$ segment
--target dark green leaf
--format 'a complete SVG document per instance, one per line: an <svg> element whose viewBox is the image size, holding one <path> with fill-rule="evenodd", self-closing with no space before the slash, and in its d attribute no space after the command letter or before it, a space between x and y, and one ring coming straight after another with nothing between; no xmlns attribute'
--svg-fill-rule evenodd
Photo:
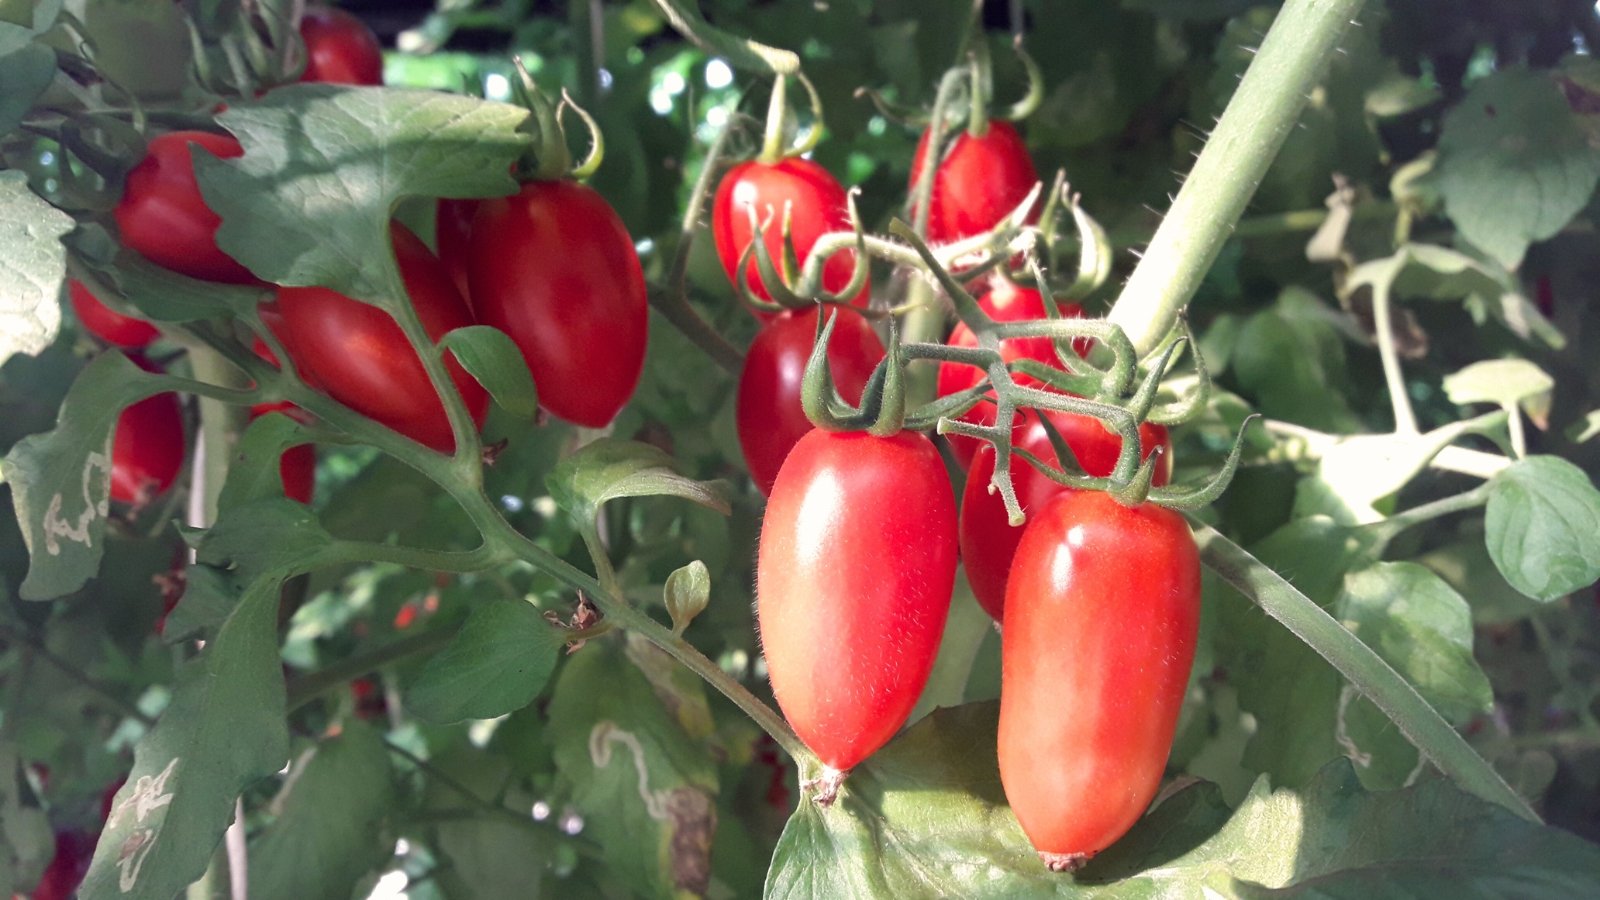
<svg viewBox="0 0 1600 900"><path fill-rule="evenodd" d="M1489 484L1486 543L1493 562L1511 585L1536 600L1551 601L1595 582L1600 576L1600 494L1581 468L1554 456L1534 456L1521 460L1496 476Z"/></svg>
<svg viewBox="0 0 1600 900"><path fill-rule="evenodd" d="M0 137L8 134L19 125L34 103L55 78L56 60L54 52L44 45L33 43L0 58L0 85L4 85L4 90L0 92Z"/></svg>
<svg viewBox="0 0 1600 900"><path fill-rule="evenodd" d="M546 685L564 641L533 605L520 600L501 600L477 606L449 646L432 658L406 695L406 708L420 718L437 723L502 716L528 705Z"/></svg>
<svg viewBox="0 0 1600 900"><path fill-rule="evenodd" d="M607 501L620 498L665 495L681 497L726 514L731 510L718 485L694 480L682 475L671 456L651 445L605 438L589 444L559 463L547 479L548 487L555 501L579 523L592 522L599 507Z"/></svg>
<svg viewBox="0 0 1600 900"><path fill-rule="evenodd" d="M65 273L65 252L59 239L73 228L73 219L48 204L29 189L26 175L18 171L0 171L0 363L18 353L35 354L53 342L59 327L61 286Z"/></svg>
<svg viewBox="0 0 1600 900"><path fill-rule="evenodd" d="M538 408L536 388L526 362L520 350L505 333L493 327L480 325L457 329L446 334L440 343L453 352L463 368L483 385L501 408L521 419L532 419Z"/></svg>
<svg viewBox="0 0 1600 900"><path fill-rule="evenodd" d="M24 803L21 761L15 743L9 737L0 741L0 822L5 823L0 829L0 894L19 894L32 888L54 854L54 841L49 819L38 805Z"/></svg>
<svg viewBox="0 0 1600 900"><path fill-rule="evenodd" d="M389 755L379 734L360 720L345 722L340 734L317 743L295 762L273 804L278 817L249 848L250 895L264 897L291 897L309 900L348 900L357 881L392 855L394 847L383 844L381 826L395 799Z"/></svg>
<svg viewBox="0 0 1600 900"><path fill-rule="evenodd" d="M80 894L86 900L170 900L203 873L225 828L233 820L235 799L247 785L282 768L289 755L283 675L279 659L276 628L280 581L266 578L255 583L200 657L181 668L171 701L154 728L137 743L133 769L117 797Z"/></svg>
<svg viewBox="0 0 1600 900"><path fill-rule="evenodd" d="M1448 213L1464 236L1507 268L1517 268L1529 244L1551 237L1565 226L1588 202L1600 180L1600 154L1594 153L1557 83L1547 75L1518 68L1501 70L1477 82L1465 98L1445 116L1439 144L1439 161L1434 178Z"/></svg>
<svg viewBox="0 0 1600 900"><path fill-rule="evenodd" d="M217 244L265 280L284 285L320 285L394 311L402 299L395 296L389 223L395 204L404 197L486 197L511 193L510 166L526 147L527 136L516 131L528 113L516 107L434 92L299 84L276 89L254 104L238 104L218 118L243 144L245 156L223 161L195 152L195 166L206 202L222 217Z"/></svg>
<svg viewBox="0 0 1600 900"><path fill-rule="evenodd" d="M166 643L176 643L195 638L209 638L213 631L223 623L240 602L245 585L238 575L213 566L196 563L186 567L184 591L179 601L166 618L161 635Z"/></svg>
<svg viewBox="0 0 1600 900"><path fill-rule="evenodd" d="M286 576L312 569L329 549L332 540L312 511L303 505L277 495L220 510L215 525L201 534L195 542L197 560L203 563L235 571L248 582L267 574Z"/></svg>
<svg viewBox="0 0 1600 900"><path fill-rule="evenodd" d="M1343 429L1354 421L1341 395L1329 392L1329 387L1343 382L1346 362L1343 339L1334 327L1325 304L1304 289L1285 289L1274 307L1252 315L1243 325L1233 346L1230 364L1246 396L1255 399L1261 412L1313 427L1325 429Z"/></svg>
<svg viewBox="0 0 1600 900"><path fill-rule="evenodd" d="M304 428L289 415L274 412L251 422L235 446L227 471L227 476L217 501L218 510L225 510L254 501L283 498L284 492L280 461L284 450L306 442L307 436Z"/></svg>
<svg viewBox="0 0 1600 900"><path fill-rule="evenodd" d="M241 316L253 310L258 303L269 296L263 288L222 284L195 279L158 266L130 250L120 249L109 262L87 261L101 276L103 283L146 318L159 322L182 323L227 316ZM75 242L74 247L81 251L83 244Z"/></svg>

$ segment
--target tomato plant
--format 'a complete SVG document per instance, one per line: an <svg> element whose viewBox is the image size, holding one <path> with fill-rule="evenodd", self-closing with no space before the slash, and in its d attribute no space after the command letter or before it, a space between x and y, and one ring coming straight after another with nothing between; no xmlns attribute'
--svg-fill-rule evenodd
<svg viewBox="0 0 1600 900"><path fill-rule="evenodd" d="M470 299L470 282L468 266L470 261L472 224L477 212L480 201L468 199L441 199L436 205L436 244L439 257L449 271L462 297Z"/></svg>
<svg viewBox="0 0 1600 900"><path fill-rule="evenodd" d="M557 417L596 429L609 424L634 393L643 367L648 333L648 310L643 272L624 224L602 197L587 186L565 180L528 182L512 197L482 201L473 223L469 276L471 301L479 322L504 330L521 349L538 388L540 404Z"/></svg>
<svg viewBox="0 0 1600 900"><path fill-rule="evenodd" d="M159 265L188 276L204 280L242 284L256 281L247 269L217 247L215 237L221 219L206 203L197 184L192 159L192 148L197 146L219 158L235 158L244 152L239 142L230 136L198 131L171 131L150 140L145 158L127 174L122 195L113 212L121 239L130 248Z"/></svg>
<svg viewBox="0 0 1600 900"><path fill-rule="evenodd" d="M300 33L306 46L307 60L302 81L360 85L381 85L383 76L382 48L372 30L356 16L338 8L312 4L307 6L300 22Z"/></svg>
<svg viewBox="0 0 1600 900"><path fill-rule="evenodd" d="M1015 126L1003 120L990 119L981 134L960 131L949 148L938 157L928 212L928 239L934 242L948 242L986 232L1019 207L1039 180L1031 155ZM911 168L910 183L913 194L929 155L930 130L924 132L917 146Z"/></svg>
<svg viewBox="0 0 1600 900"><path fill-rule="evenodd" d="M1160 786L1194 657L1200 613L1200 562L1187 523L1175 512L1146 504L1129 508L1099 492L1066 492L1037 512L1018 546L1007 589L1003 627L1003 678L998 738L999 769L1007 797L1025 833L1053 869L1076 868L1121 837L1143 813Z"/></svg>
<svg viewBox="0 0 1600 900"><path fill-rule="evenodd" d="M784 460L798 441L813 428L802 409L801 385L806 364L811 354L820 316L817 309L780 314L764 325L751 344L739 380L736 415L739 439L745 462L758 489L769 495ZM847 308L838 309L827 352L833 383L844 400L858 404L870 375L884 355L883 345L865 317Z"/></svg>
<svg viewBox="0 0 1600 900"><path fill-rule="evenodd" d="M80 281L70 280L68 284L70 303L81 325L92 335L110 344L127 349L141 349L156 340L160 334L159 330L151 323L116 312L103 304Z"/></svg>
<svg viewBox="0 0 1600 900"><path fill-rule="evenodd" d="M113 436L109 493L111 500L140 507L170 489L183 465L186 452L186 439L181 406L177 394L161 392L127 406L118 416Z"/></svg>
<svg viewBox="0 0 1600 900"><path fill-rule="evenodd" d="M831 769L845 773L885 743L904 722L928 677L944 626L956 568L956 513L954 499L937 451L925 436L907 431L887 438L812 430L790 452L778 474L763 523L757 567L758 620L774 694L795 732Z"/></svg>
<svg viewBox="0 0 1600 900"><path fill-rule="evenodd" d="M286 348L294 365L306 371L327 393L366 415L435 450L448 453L455 447L446 413L416 354L411 350L398 323L384 310L319 287L282 287L276 293L276 310L283 320ZM396 224L392 229L394 252L408 297L429 337L436 341L451 330L472 324L471 315L439 260L408 229ZM487 410L488 394L455 360L447 359L447 368L475 423L480 425Z"/></svg>

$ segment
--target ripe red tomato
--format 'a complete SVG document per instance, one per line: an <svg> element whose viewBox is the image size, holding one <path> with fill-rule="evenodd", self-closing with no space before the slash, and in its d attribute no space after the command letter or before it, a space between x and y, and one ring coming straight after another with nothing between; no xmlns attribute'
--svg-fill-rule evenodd
<svg viewBox="0 0 1600 900"><path fill-rule="evenodd" d="M609 424L631 397L642 373L648 334L648 306L643 273L629 234L618 215L596 191L571 180L531 181L510 197L481 201L473 226L469 270L471 304L480 322L504 330L521 349L537 386L539 403L557 417L595 429Z"/></svg>
<svg viewBox="0 0 1600 900"><path fill-rule="evenodd" d="M1047 313L1041 292L998 278L990 291L978 299L979 305L990 317L999 322L1012 322L1047 318ZM1001 344L1001 357L1008 363L1023 359L1034 360L1056 368L1060 367L1052 339L1031 337L1005 340ZM968 389L980 383L987 376L977 368L967 365L945 362L938 367L937 394L944 396ZM958 435L946 435L957 460L966 468L982 441ZM996 410L993 403L984 400L959 418L972 424L987 425L994 423ZM958 322L947 341L948 345L956 347L977 347L977 338L964 322ZM1075 302L1058 305L1062 318L1081 318L1085 312ZM1038 380L1021 374L1014 376L1019 384L1038 387ZM1075 341L1073 347L1081 353L1087 350L1087 343Z"/></svg>
<svg viewBox="0 0 1600 900"><path fill-rule="evenodd" d="M783 463L768 504L758 550L757 582L759 626L773 690L784 715L807 746L835 772L848 771L888 741L904 723L920 695L934 661L947 616L957 562L955 502L941 458L933 443L920 433L904 431L889 437L816 430L803 437Z"/></svg>
<svg viewBox="0 0 1600 900"><path fill-rule="evenodd" d="M363 85L381 85L383 72L382 49L375 34L357 17L343 10L324 6L307 6L299 29L307 51L307 65L300 81Z"/></svg>
<svg viewBox="0 0 1600 900"><path fill-rule="evenodd" d="M243 156L242 146L231 136L195 131L175 131L158 136L149 142L147 155L126 177L123 195L113 212L123 243L158 265L197 279L238 284L256 283L256 279L245 267L219 249L214 238L221 219L206 205L196 182L190 145L197 145L221 159Z"/></svg>
<svg viewBox="0 0 1600 900"><path fill-rule="evenodd" d="M1025 529L1009 578L1002 635L1002 684L998 739L999 769L1007 798L1029 840L1052 869L1074 868L1121 837L1141 816L1156 793L1169 754L1194 655L1198 631L1201 586L1198 553L1187 523L1179 514L1150 503L1126 508L1101 491L1066 491L1050 502Z"/></svg>
<svg viewBox="0 0 1600 900"><path fill-rule="evenodd" d="M471 227L481 201L474 199L440 199L436 208L436 243L440 260L445 265L463 298L470 300L469 276L468 272L470 253Z"/></svg>
<svg viewBox="0 0 1600 900"><path fill-rule="evenodd" d="M118 418L113 439L110 496L116 502L141 505L170 489L183 463L186 445L182 412L177 394L167 392L148 397L124 408Z"/></svg>
<svg viewBox="0 0 1600 900"><path fill-rule="evenodd" d="M789 236L797 258L803 266L818 238L826 233L851 230L845 190L827 170L815 162L799 158L787 158L773 165L750 160L735 166L721 179L712 204L712 231L717 252L730 281L737 285L739 259L753 239L748 210L754 208L759 222L764 222L763 240L776 265L783 259L783 223L786 210L789 218ZM855 271L855 251L847 250L832 255L824 265L822 282L825 289L835 294L847 287ZM747 265L746 277L755 295L770 300L753 255ZM867 306L870 286L865 284L850 301L854 306Z"/></svg>
<svg viewBox="0 0 1600 900"><path fill-rule="evenodd" d="M931 243L947 243L988 231L1019 206L1040 179L1024 142L1014 126L1004 120L990 120L987 131L979 138L962 131L935 172L931 195L927 237ZM924 131L912 162L910 187L913 197L920 177L931 131ZM1039 209L1036 204L1029 221L1036 221Z"/></svg>
<svg viewBox="0 0 1600 900"><path fill-rule="evenodd" d="M982 443L970 466L960 514L960 546L965 570L977 601L992 618L1001 622L1008 574L1025 527L1011 527L1000 493L987 490L994 472L995 452L992 445ZM1120 452L1121 439L1092 417L1062 412L1046 412L1051 424L1058 430L1087 474L1101 478L1111 474ZM1057 494L1070 489L1050 480L1019 457L1013 457L1011 473L1018 500L1029 520ZM1026 410L1012 434L1013 445L1054 465L1055 451L1036 411ZM1172 466L1171 441L1166 427L1146 422L1139 428L1143 460L1159 445L1164 452L1151 481L1156 487L1169 482Z"/></svg>
<svg viewBox="0 0 1600 900"><path fill-rule="evenodd" d="M280 287L277 305L284 325L285 347L297 369L308 373L328 394L365 415L437 451L454 452L454 441L443 404L429 381L420 359L413 353L398 324L386 311L320 287ZM424 329L435 342L451 330L473 324L471 315L438 260L409 230L396 223L391 230L399 271ZM487 392L452 358L446 357L447 368L475 423L481 426L488 404Z"/></svg>
<svg viewBox="0 0 1600 900"><path fill-rule="evenodd" d="M314 485L316 460L314 444L300 444L284 449L280 459L280 475L286 498L309 506L314 494ZM281 412L303 422L307 415L293 404L286 401L272 402L251 406L249 417L252 422L260 416L275 412Z"/></svg>
<svg viewBox="0 0 1600 900"><path fill-rule="evenodd" d="M80 323L89 333L110 344L129 349L141 349L160 337L160 331L151 323L116 312L103 304L78 280L69 278L68 285L70 302Z"/></svg>
<svg viewBox="0 0 1600 900"><path fill-rule="evenodd" d="M816 309L781 314L764 325L750 346L739 381L736 414L737 429L744 459L761 493L769 495L782 463L794 445L813 428L802 409L800 392L805 366L813 347L819 313ZM828 348L830 371L841 397L858 405L864 388L878 362L885 356L885 349L865 317L848 308L840 308Z"/></svg>
<svg viewBox="0 0 1600 900"><path fill-rule="evenodd" d="M29 896L33 900L69 900L86 875L95 849L96 838L92 835L73 829L56 831L55 836L55 851L39 882Z"/></svg>

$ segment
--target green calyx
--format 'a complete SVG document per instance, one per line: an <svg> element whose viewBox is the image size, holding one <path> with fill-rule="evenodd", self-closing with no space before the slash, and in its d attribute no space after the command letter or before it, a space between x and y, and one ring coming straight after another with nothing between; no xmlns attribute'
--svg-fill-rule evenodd
<svg viewBox="0 0 1600 900"><path fill-rule="evenodd" d="M605 148L602 131L591 115L575 103L564 89L560 101L555 103L539 88L520 57L513 57L518 77L513 83L513 92L518 104L528 109L532 114L522 128L534 138L531 147L518 166L519 180L554 180L564 178L584 179L593 174L602 162ZM568 144L562 116L568 109L577 115L587 131L590 141L589 153L575 165Z"/></svg>

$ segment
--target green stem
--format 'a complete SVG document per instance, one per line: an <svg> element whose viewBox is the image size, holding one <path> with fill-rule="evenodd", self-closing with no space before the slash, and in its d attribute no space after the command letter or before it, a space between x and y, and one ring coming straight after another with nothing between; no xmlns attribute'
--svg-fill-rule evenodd
<svg viewBox="0 0 1600 900"><path fill-rule="evenodd" d="M1446 775L1479 797L1500 804L1525 819L1539 823L1537 814L1407 681L1367 645L1279 575L1211 527L1190 518L1204 563L1323 657L1357 690L1379 707L1417 749Z"/></svg>
<svg viewBox="0 0 1600 900"><path fill-rule="evenodd" d="M1480 507L1487 503L1489 494L1487 483L1474 489L1414 507L1367 527L1378 539L1380 547L1387 544L1400 533L1410 528L1443 516Z"/></svg>
<svg viewBox="0 0 1600 900"><path fill-rule="evenodd" d="M1295 123L1347 28L1364 6L1364 0L1287 0L1161 225L1110 314L1111 320L1123 328L1142 355L1154 348L1174 324L1178 313L1195 293Z"/></svg>
<svg viewBox="0 0 1600 900"><path fill-rule="evenodd" d="M775 76L770 97L764 131L762 148L757 161L767 165L774 165L782 160L787 116L787 77L780 74Z"/></svg>
<svg viewBox="0 0 1600 900"><path fill-rule="evenodd" d="M1375 321L1377 342L1387 390L1390 396L1397 434L1416 435L1419 429L1406 389L1393 333L1390 296L1390 280L1380 280L1372 286L1372 309Z"/></svg>
<svg viewBox="0 0 1600 900"><path fill-rule="evenodd" d="M228 473L233 444L244 424L245 408L214 396L205 396L212 391L200 392L198 404L200 423L200 465L194 473L190 525L204 527L215 521L217 501ZM189 356L198 387L205 385L218 385L240 390L247 382L241 372L215 351L205 347L192 347Z"/></svg>
<svg viewBox="0 0 1600 900"><path fill-rule="evenodd" d="M730 374L737 375L742 371L744 358L743 353L700 316L682 293L671 289L663 289L652 286L647 295L651 305L684 336L706 353L711 360Z"/></svg>
<svg viewBox="0 0 1600 900"><path fill-rule="evenodd" d="M798 73L801 63L797 54L724 32L707 23L692 3L686 4L676 0L655 0L656 5L663 13L674 29L701 48L725 57L734 68L757 72L768 72L778 75L788 75Z"/></svg>

